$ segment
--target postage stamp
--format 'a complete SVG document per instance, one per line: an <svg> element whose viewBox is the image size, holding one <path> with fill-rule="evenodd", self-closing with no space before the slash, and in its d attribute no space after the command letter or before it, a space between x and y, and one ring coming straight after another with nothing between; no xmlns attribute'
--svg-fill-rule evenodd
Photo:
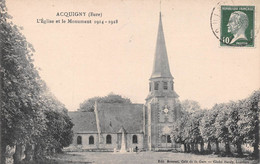
<svg viewBox="0 0 260 164"><path fill-rule="evenodd" d="M255 6L221 6L221 14L220 35L220 46L224 46L247 47L254 47L254 41L255 35L254 26L255 16L254 18L255 12Z"/></svg>

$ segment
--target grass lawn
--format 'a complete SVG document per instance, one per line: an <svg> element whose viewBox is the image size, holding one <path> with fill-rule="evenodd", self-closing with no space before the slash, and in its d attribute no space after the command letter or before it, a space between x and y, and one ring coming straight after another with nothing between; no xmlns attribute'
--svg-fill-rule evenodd
<svg viewBox="0 0 260 164"><path fill-rule="evenodd" d="M108 152L66 152L68 153L58 155L55 159L58 163L62 163L66 164L71 163L81 164L85 163L96 164L163 164L161 163L170 164L182 163L191 164L189 163L196 164L234 164L257 164L257 161L243 159L241 158L222 157L218 157L215 155L198 155L182 153L162 152L141 152L137 154L135 153L127 153L123 154Z"/></svg>

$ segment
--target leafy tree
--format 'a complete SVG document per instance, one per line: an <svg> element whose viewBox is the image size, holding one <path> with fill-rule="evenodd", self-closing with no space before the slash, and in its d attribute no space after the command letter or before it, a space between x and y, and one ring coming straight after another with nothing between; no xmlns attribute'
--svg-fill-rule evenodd
<svg viewBox="0 0 260 164"><path fill-rule="evenodd" d="M244 134L241 130L242 130L240 125L237 123L241 120L240 113L240 109L242 106L243 101L241 101L237 103L233 102L232 101L229 105L230 110L229 117L226 123L229 131L231 135L231 137L232 143L236 145L237 147L237 152L239 156L241 156L243 155L242 151L242 147L241 147L243 142Z"/></svg>
<svg viewBox="0 0 260 164"><path fill-rule="evenodd" d="M214 125L216 118L218 114L217 106L216 104L213 108L213 109L206 111L204 116L203 117L201 121L201 124L200 129L202 137L208 142L207 151L211 152L211 142L215 142L217 150L216 151L217 154L219 151L218 141L216 135L216 127Z"/></svg>
<svg viewBox="0 0 260 164"><path fill-rule="evenodd" d="M186 111L191 113L196 111L201 110L201 108L198 102L193 100L185 100L181 102L182 109Z"/></svg>
<svg viewBox="0 0 260 164"><path fill-rule="evenodd" d="M225 144L225 153L226 155L230 155L231 154L230 145L231 140L230 136L230 132L229 131L226 123L229 117L229 107L225 104L219 104L218 107L219 113L214 124L215 127L216 125L216 136L220 142L224 142Z"/></svg>
<svg viewBox="0 0 260 164"><path fill-rule="evenodd" d="M101 99L101 97L92 97L94 98L90 98L86 100L82 103L80 104L80 108L77 110L82 111L92 111L90 112L94 111L94 106L95 102Z"/></svg>
<svg viewBox="0 0 260 164"><path fill-rule="evenodd" d="M38 151L33 149L33 145L37 145L38 143L47 144L46 140L51 137L46 135L47 129L53 126L50 126L51 122L55 122L56 127L55 132L60 131L56 147L59 149L69 144L72 138L71 133L72 124L63 105L53 97L46 95L47 88L45 84L41 79L33 63L32 57L34 52L32 45L26 41L26 38L21 34L20 29L10 21L11 16L8 15L4 0L0 2L0 31L1 59L0 57L1 65L0 73L1 75L1 142L1 163L5 163L5 154L7 146L15 146L14 163L18 163L21 161L22 145L26 146L25 155L26 155L25 160L31 160L32 155L32 151ZM55 111L57 117L50 117L54 119L46 119L46 111ZM41 148L47 148L45 145ZM61 126L58 129L57 126Z"/></svg>
<svg viewBox="0 0 260 164"><path fill-rule="evenodd" d="M51 110L45 112L46 116L47 120L47 129L46 133L48 134L47 136L49 140L49 150L54 149L59 152L60 152L63 147L68 146L72 141L72 135L73 133L71 129L73 125L71 121L70 123L70 119L66 113L62 113L57 111Z"/></svg>
<svg viewBox="0 0 260 164"><path fill-rule="evenodd" d="M251 144L253 147L254 148L253 155L256 159L259 159L259 114L260 94L260 90L257 90L248 98L244 100L242 106L241 111L241 115L240 113L241 118L238 122L239 126L241 126L241 133L245 134L244 135L244 142L247 143Z"/></svg>
<svg viewBox="0 0 260 164"><path fill-rule="evenodd" d="M99 102L100 103L117 103L130 104L132 103L130 99L129 98L125 98L120 95L114 94L115 93L111 93L106 96L102 97L94 97L86 100L82 103L80 104L80 108L77 110L82 111L94 111L94 107L95 101Z"/></svg>
<svg viewBox="0 0 260 164"><path fill-rule="evenodd" d="M197 111L191 114L190 123L191 121L190 132L190 140L192 144L193 150L194 152L198 152L198 150L197 145L200 144L201 148L201 152L205 151L203 150L204 146L204 143L200 130L201 119L202 119L205 112L200 110L201 111Z"/></svg>
<svg viewBox="0 0 260 164"><path fill-rule="evenodd" d="M203 151L204 143L201 133L199 128L201 120L204 114L204 111L196 111L192 110L192 113L188 112L190 110L179 110L181 111L181 115L173 125L172 135L171 133L171 135L174 139L176 143L179 143L184 145L184 151L186 152L190 152L190 151L194 152L198 152L198 148L197 145L200 144L201 146L201 151Z"/></svg>
<svg viewBox="0 0 260 164"><path fill-rule="evenodd" d="M67 110L64 105L57 100L50 92L46 90L42 97L41 103L43 108L44 108L44 115L46 119L46 124L45 122L46 127L43 132L39 135L35 136L35 140L39 141L34 143L35 148L33 156L35 160L37 160L41 159L47 155L52 155L54 151L55 152L60 152L63 147L67 146L72 143L73 134L72 130L73 124L70 119L67 113Z"/></svg>
<svg viewBox="0 0 260 164"><path fill-rule="evenodd" d="M5 1L2 1L0 6L1 10L0 26L1 50L1 78L2 82L1 99L2 108L1 113L1 155L4 156L5 150L7 145L12 146L16 146L16 151L14 155L14 163L21 161L21 149L24 144L30 140L32 135L37 135L43 126L44 122L44 118L41 110L38 106L38 99L41 92L41 80L37 71L33 64L32 56L34 51L32 45L27 42L25 37L21 34L19 28L11 23L9 20L10 16L7 14L7 10L5 5ZM2 158L3 162L6 158Z"/></svg>
<svg viewBox="0 0 260 164"><path fill-rule="evenodd" d="M189 152L190 151L188 145L189 134L187 130L189 128L187 128L189 124L188 120L190 120L190 114L188 112L181 110L181 114L179 118L173 125L173 129L171 134L171 138L174 138L174 141L177 143L183 144L184 146L184 150L185 152Z"/></svg>

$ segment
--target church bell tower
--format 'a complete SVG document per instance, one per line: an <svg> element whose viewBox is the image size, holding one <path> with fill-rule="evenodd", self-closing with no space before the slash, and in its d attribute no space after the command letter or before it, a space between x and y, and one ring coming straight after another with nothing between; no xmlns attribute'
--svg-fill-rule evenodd
<svg viewBox="0 0 260 164"><path fill-rule="evenodd" d="M174 90L174 86L173 77L170 71L164 35L161 15L160 11L159 18L159 23L157 37L156 47L154 59L153 68L151 76L149 80L149 91L144 108L144 146L149 150L171 149L175 146L171 138L171 129L179 114L179 110L176 105L178 97Z"/></svg>

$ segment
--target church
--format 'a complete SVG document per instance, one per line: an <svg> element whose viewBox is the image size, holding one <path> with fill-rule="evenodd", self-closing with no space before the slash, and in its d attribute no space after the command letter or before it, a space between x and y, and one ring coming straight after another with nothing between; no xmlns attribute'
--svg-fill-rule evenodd
<svg viewBox="0 0 260 164"><path fill-rule="evenodd" d="M95 103L94 112L82 112L78 111L74 112L68 112L74 124L73 130L74 134L73 142L70 147L80 151L117 151L122 152L131 151L137 148L140 150L154 151L167 150L171 150L177 146L171 138L171 128L180 115L180 108L177 107L178 96L174 89L174 84L173 77L170 71L163 29L161 14L160 12L155 54L152 73L149 82L149 92L145 104L121 104L99 103Z"/></svg>

